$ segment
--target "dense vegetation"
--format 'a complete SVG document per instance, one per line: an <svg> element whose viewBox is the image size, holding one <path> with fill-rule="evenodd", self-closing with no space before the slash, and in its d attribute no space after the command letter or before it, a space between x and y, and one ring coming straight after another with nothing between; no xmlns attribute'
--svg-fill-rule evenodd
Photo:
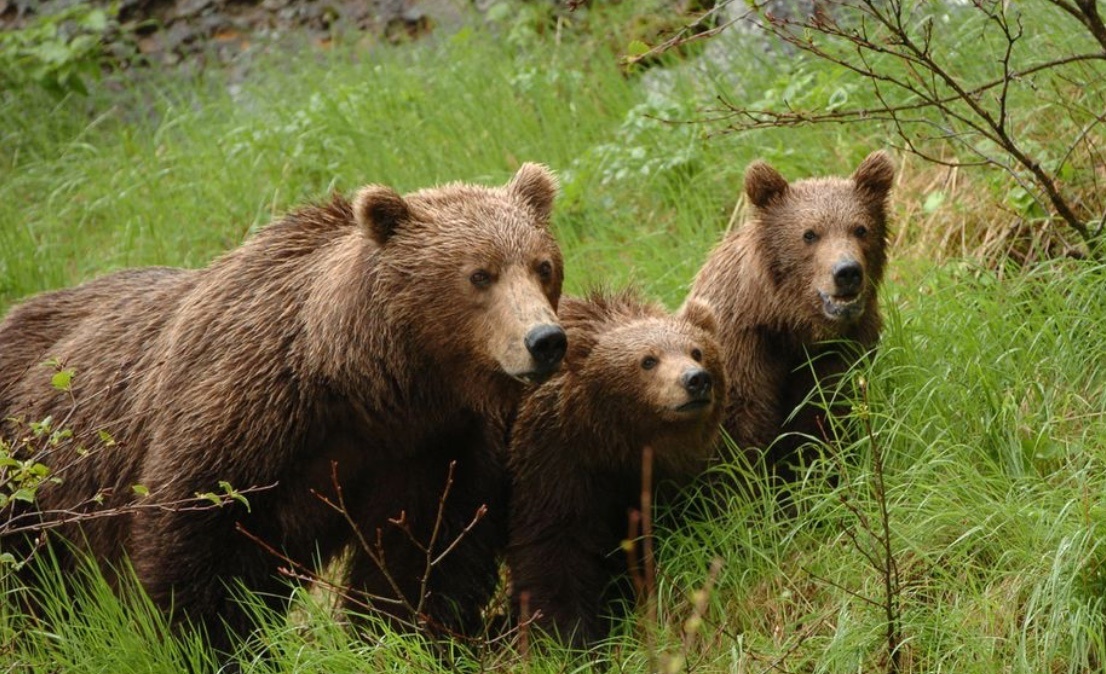
<svg viewBox="0 0 1106 674"><path fill-rule="evenodd" d="M734 495L723 515L666 513L658 531L657 608L624 625L607 650L590 655L597 670L731 672L1084 672L1097 670L1106 646L1106 523L1105 266L1065 257L1016 266L981 244L1028 219L1009 177L967 170L952 173L902 153L893 201L896 231L883 305L888 322L879 355L861 372L853 421L866 430L858 442L832 450L794 490L794 506L781 510L763 489ZM400 47L351 40L328 49L287 51L256 60L240 85L220 71L191 79L160 70L95 84L86 95L66 95L29 85L0 92L0 311L30 293L79 282L113 269L148 264L201 266L293 205L379 181L406 190L450 180L501 182L524 160L546 161L563 179L554 225L566 255L567 291L635 282L674 308L714 241L741 216L740 177L748 161L764 157L789 177L850 172L864 155L894 138L881 126L818 126L715 135L721 126L672 122L700 118L719 92L757 102L863 94L846 76L755 38L728 43L724 60L672 53L652 68L620 69L618 56L641 23L627 2L550 29L540 11L500 12L459 32ZM94 576L75 597L59 586L37 598L35 622L9 591L0 602L0 668L17 672L178 672L211 667L198 641L171 637L138 592L118 597ZM290 621L263 616L264 631L241 655L244 668L260 672L448 671L575 671L582 662L558 651L521 653L518 643L485 644L445 656L416 638L384 634L358 640L331 617L324 597L305 593ZM976 41L954 57L975 65L990 58L987 41ZM758 466L730 466L756 484ZM1040 22L1058 40L1065 26Z"/></svg>

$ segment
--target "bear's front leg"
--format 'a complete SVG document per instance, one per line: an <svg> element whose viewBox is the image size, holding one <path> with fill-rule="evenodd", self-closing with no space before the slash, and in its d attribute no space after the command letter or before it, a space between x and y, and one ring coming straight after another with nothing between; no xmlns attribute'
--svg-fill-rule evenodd
<svg viewBox="0 0 1106 674"><path fill-rule="evenodd" d="M516 619L520 621L531 619L534 625L555 638L576 648L585 648L601 641L607 636L609 626L602 600L612 579L607 569L610 550L603 550L588 533L596 527L594 522L581 521L560 523L541 531L534 530L521 523L516 531L526 532L513 541L507 553L511 576L511 600Z"/></svg>
<svg viewBox="0 0 1106 674"><path fill-rule="evenodd" d="M254 627L250 614L235 600L234 593L246 586L272 608L281 607L288 589L277 576L275 557L234 529L235 523L245 512L243 507L234 505L202 511L148 512L136 516L133 529L131 558L138 578L153 602L170 616L175 625L190 624L206 632L213 648L222 653L231 653L235 641L247 636Z"/></svg>

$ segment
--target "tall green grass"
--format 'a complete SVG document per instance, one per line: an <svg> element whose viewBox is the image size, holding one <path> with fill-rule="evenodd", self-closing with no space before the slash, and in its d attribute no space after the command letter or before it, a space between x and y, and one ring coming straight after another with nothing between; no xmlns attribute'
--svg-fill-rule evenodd
<svg viewBox="0 0 1106 674"><path fill-rule="evenodd" d="M1106 524L1106 353L1100 327L1106 324L1106 269L1068 260L1021 271L895 255L883 299L887 324L880 350L858 373L868 391L854 413L873 430L812 466L787 510L765 489L734 497L724 514L661 520L658 623L627 620L606 650L580 660L554 649L524 657L508 648L439 654L426 642L382 631L361 639L335 620L316 596L303 593L291 618L260 614L261 631L240 654L244 670L263 672L452 671L595 671L846 672L887 670L882 575L867 558L881 511L874 484L882 476L893 553L903 581L898 594L904 672L1090 672L1099 668L1106 636L1103 528ZM881 140L829 128L707 138L703 127L665 122L688 117L711 98L710 78L740 83L749 97L767 96L794 72L755 44L735 60L744 71L694 73L675 63L672 77L621 73L608 46L585 34L545 35L524 51L499 28L474 26L432 42L399 48L346 44L326 53L304 52L258 60L246 82L229 86L222 72L195 79L154 72L137 84L59 101L32 91L0 95L0 310L32 292L78 282L115 268L149 264L201 266L290 207L378 181L406 191L449 180L504 182L522 160L545 161L562 176L554 224L566 256L567 290L635 282L675 307L709 249L735 214L743 167L754 157L768 157L789 176L848 172ZM95 576L77 587L52 586L39 599L46 621L29 621L11 596L0 601L0 668L17 672L205 671L214 661L193 639L173 637L140 594L116 594ZM917 195L899 189L895 212L912 212ZM757 487L756 466L734 466Z"/></svg>

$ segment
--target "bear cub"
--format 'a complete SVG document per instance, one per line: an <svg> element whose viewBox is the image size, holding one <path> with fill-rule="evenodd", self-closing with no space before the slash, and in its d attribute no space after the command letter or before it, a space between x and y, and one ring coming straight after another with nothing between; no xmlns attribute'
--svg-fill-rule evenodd
<svg viewBox="0 0 1106 674"><path fill-rule="evenodd" d="M724 406L725 373L712 312L702 303L690 302L674 317L657 304L644 302L630 291L613 294L592 293L587 299L564 298L558 312L570 344L561 370L524 398L513 428L507 461L512 480L508 554L513 608L517 617L523 598L538 628L578 648L593 644L608 636L612 618L633 595L622 541L628 536L630 511L642 508L642 449L653 448L653 483L686 481L699 473L711 459Z"/></svg>
<svg viewBox="0 0 1106 674"><path fill-rule="evenodd" d="M798 449L811 438L826 438L825 405L812 404L818 388L831 397L838 378L876 345L882 327L877 298L886 262L888 242L887 201L894 177L894 167L886 152L871 153L849 178L819 177L790 183L768 163L754 162L746 171L744 191L753 215L744 226L726 236L712 252L694 281L688 300L708 303L718 318L729 388L724 427L740 449L767 450L766 462L782 479L791 481Z"/></svg>

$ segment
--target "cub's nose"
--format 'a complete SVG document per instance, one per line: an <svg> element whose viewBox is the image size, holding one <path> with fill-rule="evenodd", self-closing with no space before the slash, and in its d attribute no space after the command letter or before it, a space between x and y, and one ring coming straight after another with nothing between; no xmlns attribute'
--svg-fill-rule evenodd
<svg viewBox="0 0 1106 674"><path fill-rule="evenodd" d="M836 264L832 270L833 276L838 295L853 295L860 292L863 280L863 270L859 263L854 260L847 260Z"/></svg>
<svg viewBox="0 0 1106 674"><path fill-rule="evenodd" d="M685 371L681 378L681 383L690 396L695 399L707 398L712 388L712 377L705 369L699 368L692 368Z"/></svg>
<svg viewBox="0 0 1106 674"><path fill-rule="evenodd" d="M549 372L556 368L565 355L567 344L567 338L563 329L557 325L546 324L535 327L525 337L524 344L534 360L539 372Z"/></svg>

